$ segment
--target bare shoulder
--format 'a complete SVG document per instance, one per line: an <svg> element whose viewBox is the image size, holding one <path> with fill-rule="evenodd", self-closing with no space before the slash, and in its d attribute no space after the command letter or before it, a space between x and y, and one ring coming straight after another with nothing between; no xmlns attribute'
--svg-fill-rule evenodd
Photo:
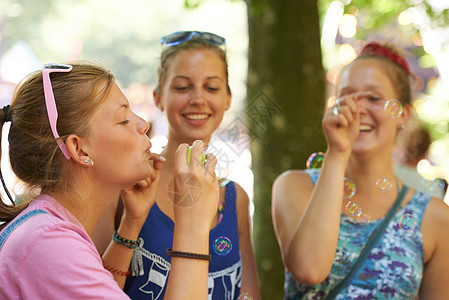
<svg viewBox="0 0 449 300"><path fill-rule="evenodd" d="M447 238L447 234L449 231L449 206L439 198L431 198L425 211L423 217L422 223L423 243L426 260L426 263L432 257L436 249L443 246L443 244L448 244L444 247L449 247L449 242Z"/></svg>
<svg viewBox="0 0 449 300"><path fill-rule="evenodd" d="M236 202L237 208L242 205L246 207L249 203L249 199L248 195L242 186L236 182L233 182L235 187L236 193Z"/></svg>
<svg viewBox="0 0 449 300"><path fill-rule="evenodd" d="M272 219L275 233L277 237L280 246L283 260L295 230L307 206L314 187L312 180L306 172L302 170L290 170L284 172L277 177L273 184L272 191Z"/></svg>
<svg viewBox="0 0 449 300"><path fill-rule="evenodd" d="M431 226L432 229L437 229L447 231L449 228L449 206L441 199L433 197L430 200L426 209L424 213L423 220L423 226L426 225Z"/></svg>
<svg viewBox="0 0 449 300"><path fill-rule="evenodd" d="M273 194L273 201L272 205L283 204L288 204L290 201L298 199L298 197L308 200L314 185L308 174L303 170L289 170L280 174L276 179L273 184L272 190ZM303 195L306 197L301 197Z"/></svg>
<svg viewBox="0 0 449 300"><path fill-rule="evenodd" d="M436 198L432 198L428 204L422 220L422 236L425 259L425 265L424 274L420 291L420 299L426 300L429 299L448 299L449 297L449 273L447 270L449 269L449 240L447 237L449 230L449 206L440 199Z"/></svg>

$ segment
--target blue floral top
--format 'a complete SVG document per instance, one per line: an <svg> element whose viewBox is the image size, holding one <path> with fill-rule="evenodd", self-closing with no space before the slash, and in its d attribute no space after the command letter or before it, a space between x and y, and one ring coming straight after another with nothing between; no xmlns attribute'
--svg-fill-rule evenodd
<svg viewBox="0 0 449 300"><path fill-rule="evenodd" d="M335 299L355 299L359 300L376 299L417 299L423 274L424 264L424 256L422 243L421 226L423 214L432 195L417 191L410 201L395 214L381 239L373 249L363 265L347 286ZM339 239L333 265L329 275L324 281L316 285L306 285L299 282L285 269L285 299L323 299L339 281L343 280L357 259L361 251L374 229L378 226L382 219L366 223L362 223L349 217L342 213L340 224ZM319 169L307 169L306 171L315 184L319 176Z"/></svg>

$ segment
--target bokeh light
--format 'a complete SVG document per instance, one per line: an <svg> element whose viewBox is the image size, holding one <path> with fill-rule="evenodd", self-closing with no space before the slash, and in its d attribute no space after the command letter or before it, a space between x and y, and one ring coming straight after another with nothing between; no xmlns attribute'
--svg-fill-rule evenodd
<svg viewBox="0 0 449 300"><path fill-rule="evenodd" d="M353 61L357 56L357 54L353 46L349 44L341 44L339 48L339 55L340 63L344 65L346 65Z"/></svg>
<svg viewBox="0 0 449 300"><path fill-rule="evenodd" d="M347 38L351 38L354 37L357 31L357 20L355 16L351 14L347 14L343 15L340 21L339 31L342 36Z"/></svg>
<svg viewBox="0 0 449 300"><path fill-rule="evenodd" d="M406 10L405 10L401 12L398 17L398 23L403 26L408 25L412 23L412 16L410 12Z"/></svg>

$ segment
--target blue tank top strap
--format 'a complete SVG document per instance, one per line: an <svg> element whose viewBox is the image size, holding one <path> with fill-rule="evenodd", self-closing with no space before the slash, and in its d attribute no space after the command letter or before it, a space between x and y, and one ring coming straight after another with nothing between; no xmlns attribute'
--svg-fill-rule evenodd
<svg viewBox="0 0 449 300"><path fill-rule="evenodd" d="M317 181L320 174L320 169L316 169L312 168L313 169L306 169L304 170L309 176L313 182L315 185Z"/></svg>
<svg viewBox="0 0 449 300"><path fill-rule="evenodd" d="M14 230L26 221L32 217L43 214L48 214L48 212L44 210L40 209L35 209L37 210L32 210L24 214L18 218L12 221L12 223L8 224L6 228L0 233L0 251L3 246L8 237L9 237Z"/></svg>
<svg viewBox="0 0 449 300"><path fill-rule="evenodd" d="M226 185L225 190L224 213L231 214L235 215L236 218L236 191L235 184L232 180Z"/></svg>

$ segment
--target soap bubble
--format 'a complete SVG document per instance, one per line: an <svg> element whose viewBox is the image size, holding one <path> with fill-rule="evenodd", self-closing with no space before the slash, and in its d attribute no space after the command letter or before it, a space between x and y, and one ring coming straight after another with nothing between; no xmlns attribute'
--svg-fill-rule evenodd
<svg viewBox="0 0 449 300"><path fill-rule="evenodd" d="M423 177L421 181L421 184L425 192L433 193L435 191L443 191L444 189L444 183L441 179L437 178L433 180L429 180Z"/></svg>
<svg viewBox="0 0 449 300"><path fill-rule="evenodd" d="M395 99L392 99L385 102L384 110L390 117L395 118L400 117L403 111L403 107L401 102Z"/></svg>
<svg viewBox="0 0 449 300"><path fill-rule="evenodd" d="M392 182L391 184L391 179L387 177L381 177L383 178L379 178L376 183L377 187L383 192L386 192L391 190L393 186Z"/></svg>
<svg viewBox="0 0 449 300"><path fill-rule="evenodd" d="M400 228L404 229L405 230L412 230L416 227L417 223L416 219L411 215L409 214L405 214L400 218L399 223Z"/></svg>
<svg viewBox="0 0 449 300"><path fill-rule="evenodd" d="M252 300L254 299L247 294L249 293L241 293L238 299L239 300Z"/></svg>
<svg viewBox="0 0 449 300"><path fill-rule="evenodd" d="M346 212L351 216L359 217L362 213L362 211L360 207L355 202L349 201L346 206L345 209Z"/></svg>
<svg viewBox="0 0 449 300"><path fill-rule="evenodd" d="M370 220L370 216L368 214L364 213L363 213L359 216L359 220L358 218L359 222L360 222L364 224L368 223Z"/></svg>
<svg viewBox="0 0 449 300"><path fill-rule="evenodd" d="M214 248L215 252L219 255L224 255L228 254L231 250L232 248L232 244L229 238L225 237L222 236L222 237L217 238L214 243Z"/></svg>
<svg viewBox="0 0 449 300"><path fill-rule="evenodd" d="M356 191L356 187L354 182L351 180L345 177L344 180L344 194L343 198L346 199L351 199L354 195Z"/></svg>
<svg viewBox="0 0 449 300"><path fill-rule="evenodd" d="M323 160L324 160L324 153L322 152L318 152L311 154L307 160L306 165L307 169L312 169L310 168L317 169L321 168Z"/></svg>

